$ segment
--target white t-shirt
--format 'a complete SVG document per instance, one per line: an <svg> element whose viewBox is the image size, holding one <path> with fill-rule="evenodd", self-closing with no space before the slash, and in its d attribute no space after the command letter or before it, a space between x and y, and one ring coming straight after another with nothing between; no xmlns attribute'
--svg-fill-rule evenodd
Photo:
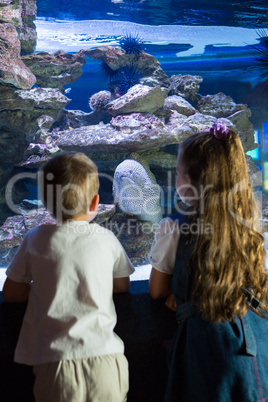
<svg viewBox="0 0 268 402"><path fill-rule="evenodd" d="M173 273L176 256L177 249L180 233L179 227L175 221L168 217L161 220L158 227L155 232L155 235L149 255L149 259L152 266L157 270L164 273L172 275Z"/></svg>
<svg viewBox="0 0 268 402"><path fill-rule="evenodd" d="M55 361L77 359L116 353L123 353L124 347L122 340L113 332L116 322L116 314L112 296L113 292L113 278L127 277L134 271L133 267L122 246L113 233L97 224L83 221L70 221L60 225L43 225L28 231L18 251L6 272L7 276L13 281L29 283L33 281L27 308L15 352L15 362L34 365Z"/></svg>

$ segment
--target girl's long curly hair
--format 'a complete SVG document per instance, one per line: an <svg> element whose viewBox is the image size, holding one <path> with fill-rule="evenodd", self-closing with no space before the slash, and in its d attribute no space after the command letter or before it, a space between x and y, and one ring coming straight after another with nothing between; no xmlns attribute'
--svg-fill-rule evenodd
<svg viewBox="0 0 268 402"><path fill-rule="evenodd" d="M192 135L181 144L179 152L179 162L185 173L189 175L192 184L199 192L199 202L198 211L199 217L203 219L204 225L209 224L212 229L210 233L198 233L195 240L195 244L190 263L191 263L193 279L191 293L192 299L200 311L203 318L210 321L219 322L225 320L233 321L236 316L241 317L247 313L248 306L244 292L247 290L262 303L263 310L268 313L268 278L265 272L265 257L264 238L257 229L259 213L248 176L246 160L241 142L237 134L230 130L228 139L218 139L212 134L208 132L203 132ZM262 316L259 307L255 312Z"/></svg>

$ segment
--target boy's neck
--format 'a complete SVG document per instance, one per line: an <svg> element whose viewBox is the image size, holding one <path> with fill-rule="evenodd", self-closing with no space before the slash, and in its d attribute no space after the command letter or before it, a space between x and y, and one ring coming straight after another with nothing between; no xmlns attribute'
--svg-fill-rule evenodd
<svg viewBox="0 0 268 402"><path fill-rule="evenodd" d="M88 222L88 223L92 221L95 218L96 214L95 212L90 212L90 213L77 216L70 219L68 219L64 221L63 222L63 223L73 221L81 221Z"/></svg>

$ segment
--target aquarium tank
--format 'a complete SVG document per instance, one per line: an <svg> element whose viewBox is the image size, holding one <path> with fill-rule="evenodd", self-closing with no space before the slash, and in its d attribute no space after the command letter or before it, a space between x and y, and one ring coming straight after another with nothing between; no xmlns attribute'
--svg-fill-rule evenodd
<svg viewBox="0 0 268 402"><path fill-rule="evenodd" d="M175 190L176 158L179 144L187 137L218 122L224 122L239 133L245 152L252 185L262 208L263 218L263 232L267 231L268 157L268 25L267 2L260 0L237 2L227 0L201 1L177 0L9 0L0 0L1 39L0 44L0 155L0 266L4 268L12 258L24 235L32 227L55 221L42 207L37 184L37 171L44 162L58 153L68 151L81 151L93 159L98 167L100 178L100 204L97 222L113 230L125 247L135 266L148 264L148 252L153 239L154 225L163 217L173 212L181 205ZM132 197L118 184L123 176L136 188ZM142 206L140 201L143 196L146 201Z"/></svg>

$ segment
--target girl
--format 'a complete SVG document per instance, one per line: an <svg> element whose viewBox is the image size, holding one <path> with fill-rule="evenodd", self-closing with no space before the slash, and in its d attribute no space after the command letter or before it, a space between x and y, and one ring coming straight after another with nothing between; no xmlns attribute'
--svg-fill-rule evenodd
<svg viewBox="0 0 268 402"><path fill-rule="evenodd" d="M153 298L167 297L166 305L175 310L178 324L175 335L170 365L170 372L164 402L178 401L221 402L239 401L252 402L268 400L268 322L267 318L268 286L268 278L265 272L265 253L263 236L256 229L257 209L248 176L243 148L238 135L223 124L217 123L210 130L192 135L181 144L178 155L176 188L180 197L189 207L184 211L162 220L151 249L150 258L153 267L150 278L150 293Z"/></svg>

